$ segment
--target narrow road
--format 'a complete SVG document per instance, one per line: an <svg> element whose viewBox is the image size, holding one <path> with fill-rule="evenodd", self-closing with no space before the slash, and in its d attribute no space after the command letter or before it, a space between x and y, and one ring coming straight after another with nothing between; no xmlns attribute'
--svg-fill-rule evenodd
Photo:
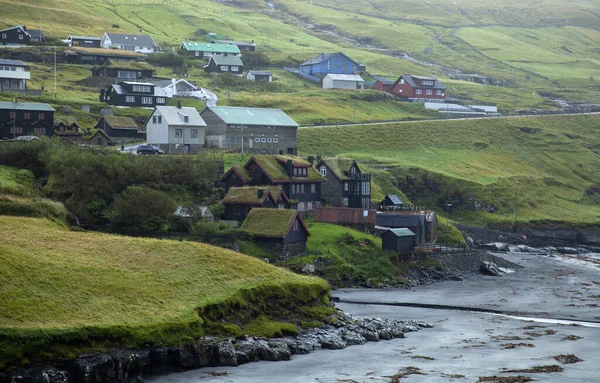
<svg viewBox="0 0 600 383"><path fill-rule="evenodd" d="M530 115L509 115L494 117L480 117L458 118L447 119L443 118L412 120L396 120L372 122L363 122L340 124L322 125L300 126L299 129L323 128L332 127L364 126L371 125L384 125L402 123L419 123L433 121L449 121L470 120L474 120L512 118L542 117L566 116L587 115L598 115L600 112L591 112L589 113L558 113L554 114Z"/></svg>

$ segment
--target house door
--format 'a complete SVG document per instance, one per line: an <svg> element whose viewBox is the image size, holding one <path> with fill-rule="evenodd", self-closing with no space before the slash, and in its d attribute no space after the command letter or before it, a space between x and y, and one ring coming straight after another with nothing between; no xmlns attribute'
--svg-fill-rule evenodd
<svg viewBox="0 0 600 383"><path fill-rule="evenodd" d="M184 144L183 150L184 154L186 154L190 152L190 145L188 144Z"/></svg>

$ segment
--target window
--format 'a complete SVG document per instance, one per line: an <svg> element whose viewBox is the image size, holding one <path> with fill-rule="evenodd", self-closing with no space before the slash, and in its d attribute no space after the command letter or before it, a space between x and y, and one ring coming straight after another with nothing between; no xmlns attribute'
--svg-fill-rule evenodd
<svg viewBox="0 0 600 383"><path fill-rule="evenodd" d="M255 138L255 142L258 143L260 142L260 138L256 137L258 138Z"/></svg>
<svg viewBox="0 0 600 383"><path fill-rule="evenodd" d="M416 94L422 94L422 89L416 89Z"/></svg>
<svg viewBox="0 0 600 383"><path fill-rule="evenodd" d="M135 92L143 92L147 93L151 91L151 87L149 86L133 85L132 87L132 91Z"/></svg>
<svg viewBox="0 0 600 383"><path fill-rule="evenodd" d="M348 198L343 198L343 203L344 207L347 207L348 205Z"/></svg>
<svg viewBox="0 0 600 383"><path fill-rule="evenodd" d="M41 135L46 135L46 128L34 128L34 134Z"/></svg>
<svg viewBox="0 0 600 383"><path fill-rule="evenodd" d="M220 66L220 70L223 72L227 72L228 70L228 66Z"/></svg>
<svg viewBox="0 0 600 383"><path fill-rule="evenodd" d="M183 129L175 129L175 138L183 138Z"/></svg>
<svg viewBox="0 0 600 383"><path fill-rule="evenodd" d="M264 137L262 137L261 140L262 143L265 143L266 142L266 138Z"/></svg>
<svg viewBox="0 0 600 383"><path fill-rule="evenodd" d="M299 226L298 219L294 219L293 226L293 231L299 231Z"/></svg>
<svg viewBox="0 0 600 383"><path fill-rule="evenodd" d="M293 168L293 173L294 175L298 175L298 170L300 169L296 168Z"/></svg>
<svg viewBox="0 0 600 383"><path fill-rule="evenodd" d="M370 195L371 193L370 186L370 182L366 181L364 181L362 187L362 194L365 195Z"/></svg>
<svg viewBox="0 0 600 383"><path fill-rule="evenodd" d="M272 142L272 138L267 138L267 142L270 143Z"/></svg>
<svg viewBox="0 0 600 383"><path fill-rule="evenodd" d="M188 123L189 121L189 116L183 116L184 123Z"/></svg>
<svg viewBox="0 0 600 383"><path fill-rule="evenodd" d="M7 38L7 34L6 33L2 33L2 38L5 39Z"/></svg>
<svg viewBox="0 0 600 383"><path fill-rule="evenodd" d="M237 66L231 66L231 69L229 69L233 72L237 72L239 69L239 67Z"/></svg>
<svg viewBox="0 0 600 383"><path fill-rule="evenodd" d="M316 194L316 184L311 184L311 194Z"/></svg>
<svg viewBox="0 0 600 383"><path fill-rule="evenodd" d="M348 191L348 182L344 182L344 191Z"/></svg>
<svg viewBox="0 0 600 383"><path fill-rule="evenodd" d="M156 103L159 104L165 104L166 102L165 98L160 97L156 99Z"/></svg>
<svg viewBox="0 0 600 383"><path fill-rule="evenodd" d="M191 138L198 138L198 130L196 129L192 129L191 132Z"/></svg>
<svg viewBox="0 0 600 383"><path fill-rule="evenodd" d="M142 97L142 101L141 99L142 104L144 104L148 105L152 104L152 97Z"/></svg>
<svg viewBox="0 0 600 383"><path fill-rule="evenodd" d="M126 102L129 103L134 103L135 101L135 96L126 96L125 99Z"/></svg>
<svg viewBox="0 0 600 383"><path fill-rule="evenodd" d="M19 40L23 40L23 38L24 38L22 34L19 34Z"/></svg>
<svg viewBox="0 0 600 383"><path fill-rule="evenodd" d="M157 123L157 116L153 116L152 119L152 123L155 124Z"/></svg>
<svg viewBox="0 0 600 383"><path fill-rule="evenodd" d="M23 127L17 126L19 127L15 127L11 126L10 131L10 133L14 135L15 134L23 134Z"/></svg>
<svg viewBox="0 0 600 383"><path fill-rule="evenodd" d="M326 176L327 174L327 170L326 166L321 166L320 168L320 172L321 176Z"/></svg>
<svg viewBox="0 0 600 383"><path fill-rule="evenodd" d="M432 90L431 89L427 89L426 92L427 95L432 95Z"/></svg>
<svg viewBox="0 0 600 383"><path fill-rule="evenodd" d="M423 80L422 83L424 85L433 85L433 81L429 80Z"/></svg>
<svg viewBox="0 0 600 383"><path fill-rule="evenodd" d="M10 111L10 117L11 119L15 119L16 117L16 112L12 111L11 113Z"/></svg>
<svg viewBox="0 0 600 383"><path fill-rule="evenodd" d="M436 90L436 95L441 96L443 96L444 95L442 90Z"/></svg>
<svg viewBox="0 0 600 383"><path fill-rule="evenodd" d="M45 120L45 113L38 113L38 120Z"/></svg>
<svg viewBox="0 0 600 383"><path fill-rule="evenodd" d="M402 78L401 80L400 78L400 84L404 84L405 82L406 81Z"/></svg>
<svg viewBox="0 0 600 383"><path fill-rule="evenodd" d="M273 143L278 143L278 138L273 138Z"/></svg>
<svg viewBox="0 0 600 383"><path fill-rule="evenodd" d="M29 112L25 112L24 115L24 119L27 120L31 119L31 113Z"/></svg>

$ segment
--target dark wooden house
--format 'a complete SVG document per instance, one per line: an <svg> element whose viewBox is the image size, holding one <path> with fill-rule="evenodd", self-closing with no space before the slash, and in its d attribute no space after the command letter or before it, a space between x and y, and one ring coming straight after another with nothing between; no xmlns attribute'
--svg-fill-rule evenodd
<svg viewBox="0 0 600 383"><path fill-rule="evenodd" d="M122 80L143 80L152 79L156 70L148 64L141 62L136 62L134 63L122 63L98 65L92 66L90 69L92 76L99 77L112 78Z"/></svg>
<svg viewBox="0 0 600 383"><path fill-rule="evenodd" d="M418 244L431 243L436 243L438 235L437 230L437 218L434 212L428 211L400 211L398 212L379 212L376 216L376 226L381 229L409 228L416 236L416 240Z"/></svg>
<svg viewBox="0 0 600 383"><path fill-rule="evenodd" d="M316 167L320 174L328 180L322 186L322 198L326 205L338 207L345 207L365 209L370 209L371 205L371 174L362 172L355 160L344 158L332 158L328 159L321 159L317 162Z"/></svg>
<svg viewBox="0 0 600 383"><path fill-rule="evenodd" d="M46 135L50 137L54 135L54 114L55 110L48 104L42 103L20 102L17 99L16 102L0 102L0 138L5 139L11 139L21 136Z"/></svg>
<svg viewBox="0 0 600 383"><path fill-rule="evenodd" d="M100 101L111 105L133 107L142 107L153 108L159 105L166 105L167 96L162 88L156 86L152 83L145 83L124 81L117 84L112 84L105 90L101 88L100 97Z"/></svg>
<svg viewBox="0 0 600 383"><path fill-rule="evenodd" d="M83 47L78 47L74 46L65 52L67 58L67 62L73 64L82 64L101 65L119 62L134 62L144 60L147 56L143 54L124 50Z"/></svg>
<svg viewBox="0 0 600 383"><path fill-rule="evenodd" d="M17 26L1 30L0 31L0 46L11 46L18 47L25 46L29 44L31 40L31 35L27 30L26 26L15 25Z"/></svg>
<svg viewBox="0 0 600 383"><path fill-rule="evenodd" d="M259 207L262 208L273 208L290 209L290 201L280 187L256 186L246 186L244 187L231 187L222 202L224 206L224 216L226 220L234 220L242 222L253 208Z"/></svg>
<svg viewBox="0 0 600 383"><path fill-rule="evenodd" d="M94 145L103 146L107 146L112 144L112 140L111 139L103 130L99 129L86 140L89 144Z"/></svg>
<svg viewBox="0 0 600 383"><path fill-rule="evenodd" d="M60 139L65 141L74 143L79 144L83 143L83 132L81 132L78 124L74 121L58 121L54 128L54 134Z"/></svg>
<svg viewBox="0 0 600 383"><path fill-rule="evenodd" d="M83 36L69 35L67 39L66 38L67 44L71 47L76 47L97 48L101 48L101 37Z"/></svg>
<svg viewBox="0 0 600 383"><path fill-rule="evenodd" d="M310 163L299 157L291 157L280 155L254 155L242 166L233 166L221 179L227 190L235 186L277 186L281 188L290 201L299 211L312 210L320 206L322 197L321 190L322 183L326 180Z"/></svg>
<svg viewBox="0 0 600 383"><path fill-rule="evenodd" d="M410 230L406 228L398 228L394 229L390 229L386 231L382 234L382 248L385 250L389 250L393 251L397 253L404 253L409 252L414 250L416 245L416 235Z"/></svg>
<svg viewBox="0 0 600 383"><path fill-rule="evenodd" d="M129 138L133 139L138 137L138 127L134 120L130 117L120 116L103 116L100 120L94 127L94 129L99 129L105 132L107 136L114 140L122 138Z"/></svg>
<svg viewBox="0 0 600 383"><path fill-rule="evenodd" d="M242 230L249 234L268 251L276 255L280 261L286 261L295 256L306 253L306 243L310 233L299 214L295 210L279 209L255 208L250 211L242 226Z"/></svg>
<svg viewBox="0 0 600 383"><path fill-rule="evenodd" d="M212 55L207 65L204 66L204 71L208 73L230 73L234 75L242 75L244 65L240 57L231 55L226 56L218 55Z"/></svg>
<svg viewBox="0 0 600 383"><path fill-rule="evenodd" d="M388 193L380 203L382 210L399 210L403 208L404 206L404 202L396 195L389 195Z"/></svg>

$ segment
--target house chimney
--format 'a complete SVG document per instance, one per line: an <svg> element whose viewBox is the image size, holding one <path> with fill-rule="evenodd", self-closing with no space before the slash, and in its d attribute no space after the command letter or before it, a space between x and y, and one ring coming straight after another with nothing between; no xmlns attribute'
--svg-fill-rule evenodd
<svg viewBox="0 0 600 383"><path fill-rule="evenodd" d="M288 159L286 165L286 170L289 177L292 177L293 175L293 163L292 159Z"/></svg>
<svg viewBox="0 0 600 383"><path fill-rule="evenodd" d="M308 156L308 162L312 165L314 165L314 156Z"/></svg>
<svg viewBox="0 0 600 383"><path fill-rule="evenodd" d="M425 243L425 238L426 225L425 218L425 213L424 211L420 211L419 222L420 220L419 236L419 240L421 244Z"/></svg>
<svg viewBox="0 0 600 383"><path fill-rule="evenodd" d="M257 197L260 201L263 197L264 195L264 190L261 188L260 187L257 191Z"/></svg>
<svg viewBox="0 0 600 383"><path fill-rule="evenodd" d="M22 28L24 31L27 31L27 26L23 25Z"/></svg>
<svg viewBox="0 0 600 383"><path fill-rule="evenodd" d="M177 108L180 109L182 108L181 101L177 101Z"/></svg>

